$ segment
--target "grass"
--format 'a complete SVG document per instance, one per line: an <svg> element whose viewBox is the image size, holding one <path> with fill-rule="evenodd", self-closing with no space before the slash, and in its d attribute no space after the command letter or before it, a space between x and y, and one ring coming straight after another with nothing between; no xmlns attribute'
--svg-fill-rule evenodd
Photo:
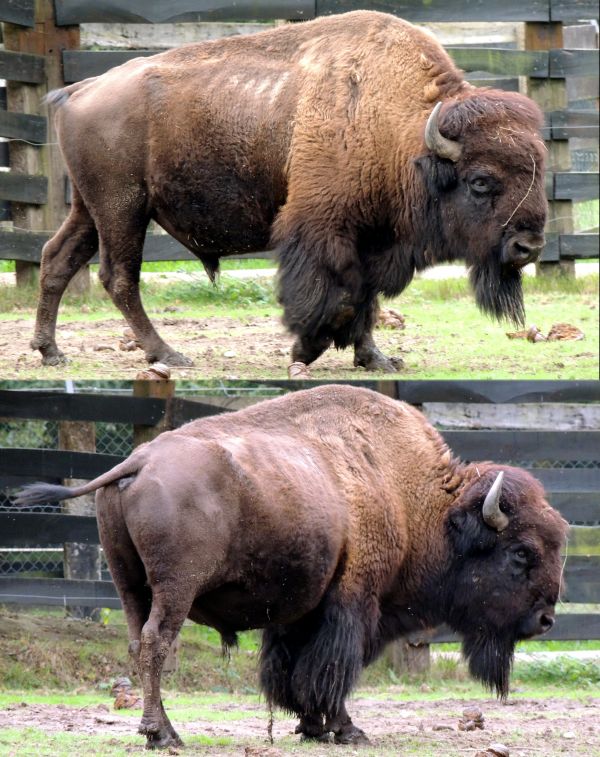
<svg viewBox="0 0 600 757"><path fill-rule="evenodd" d="M73 754L121 755L144 752L144 739L135 733L141 710L116 711L111 708L110 685L117 676L130 673L126 650L126 633L121 610L104 613L104 625L63 619L61 611L31 610L16 615L0 608L0 711L9 711L0 732L0 755L69 757ZM558 656L549 661L536 659L515 664L510 701L524 704L521 716L509 708L495 711L492 696L467 676L464 666L455 657L435 656L430 673L416 677L395 674L386 656L368 669L352 699L350 707L361 711L362 718L386 719L385 731L381 731L374 746L357 750L347 747L343 753L363 757L391 757L399 754L423 757L463 757L476 751L476 735L431 731L431 723L454 723L466 703L478 702L490 717L491 731L479 735L488 742L502 741L516 750L537 737L520 727L531 714L531 702L549 702L533 708L534 713L544 712L541 727L552 730L555 719L563 716L563 708L584 710L584 717L593 717L593 702L600 685L599 665ZM268 717L267 706L256 690L256 668L259 637L255 632L240 634L240 649L234 652L229 663L220 656L219 636L212 630L186 622L182 634L179 670L164 677L163 696L165 707L186 741L185 755L242 755L246 746L265 748ZM275 711L275 746L284 754L320 757L331 750L319 744L302 744L290 732L288 717ZM600 642L552 642L543 646L555 649L599 648ZM27 724L46 717L45 727L16 726L21 712L27 713ZM85 722L107 732L101 735L86 732ZM527 642L520 646L532 649L542 642ZM429 723L425 730L415 731L421 721ZM552 700L570 701L559 706ZM140 682L132 676L137 691ZM66 727L73 721L73 733Z"/></svg>
<svg viewBox="0 0 600 757"><path fill-rule="evenodd" d="M406 330L378 329L376 337L380 347L389 354L401 353L406 366L398 377L414 379L513 379L598 379L598 275L590 275L577 279L560 276L526 277L524 285L528 325L535 324L545 334L554 323L567 322L579 328L586 335L583 341L531 343L525 340L509 340L505 333L515 328L489 320L477 310L466 279L417 280L396 300L386 303L406 316ZM149 315L161 329L161 319L183 324L174 334L184 352L195 342L191 355L201 367L203 379L224 378L233 369L236 378L279 378L286 373L287 359L260 359L265 338L284 355L291 342L278 322L281 314L270 279L235 279L224 274L216 288L202 274L185 280L142 282L142 295ZM19 353L6 356L0 370L7 378L38 379L53 378L55 373L43 369L27 347L33 324L33 305L37 294L30 289L3 288L0 319L5 325L4 338L19 345ZM121 317L98 285L83 297L68 296L60 310L59 324L77 324L72 337L85 346L96 338L86 332L86 324L116 320L98 339L113 339L114 328L121 329ZM103 378L102 370L112 371L108 377L122 376L124 371L100 355L94 358L70 354L69 378ZM353 368L350 354L330 351L314 365L313 378L358 378L362 375ZM218 360L221 351L234 349L239 357L226 365ZM11 321L19 321L18 335L7 330ZM208 363L202 359L207 348L213 348L213 357ZM257 347L253 359L248 350L251 343ZM180 378L193 378L193 370Z"/></svg>

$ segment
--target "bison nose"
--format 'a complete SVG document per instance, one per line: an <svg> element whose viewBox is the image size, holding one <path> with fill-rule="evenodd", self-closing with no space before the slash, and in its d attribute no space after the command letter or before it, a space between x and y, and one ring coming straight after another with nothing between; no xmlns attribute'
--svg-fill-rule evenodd
<svg viewBox="0 0 600 757"><path fill-rule="evenodd" d="M553 626L555 622L555 617L547 612L542 612L539 617L540 633L545 633L549 631Z"/></svg>
<svg viewBox="0 0 600 757"><path fill-rule="evenodd" d="M503 262L507 264L511 264L517 267L522 267L538 259L545 243L545 239L543 235L533 235L523 236L519 235L514 237L507 241L503 251Z"/></svg>

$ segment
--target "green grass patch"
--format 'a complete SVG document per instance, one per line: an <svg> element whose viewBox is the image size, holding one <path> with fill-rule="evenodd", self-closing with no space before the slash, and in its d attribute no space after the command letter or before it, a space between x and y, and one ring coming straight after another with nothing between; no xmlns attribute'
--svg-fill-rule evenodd
<svg viewBox="0 0 600 757"><path fill-rule="evenodd" d="M598 274L575 278L552 276L526 277L524 284L528 326L534 324L545 334L556 323L570 323L585 334L582 341L541 342L533 344L524 339L507 339L507 332L517 330L513 326L491 320L478 311L466 279L415 280L399 298L383 304L401 312L407 321L405 330L378 328L375 339L384 353L402 356L405 368L395 377L410 379L558 379L567 380L598 379L599 367ZM237 379L282 378L287 374L287 353L291 340L280 323L281 309L277 303L272 278L238 279L224 274L215 287L200 275L166 283L156 280L142 282L142 296L149 315L168 341L180 340L174 345L194 359L203 379L224 378L231 374ZM117 345L116 334L126 325L100 286L94 286L86 296L68 296L59 313L59 325L76 324L70 335L71 343L80 344L88 353L70 350L68 376L75 379L109 376L120 378L136 358L144 365L142 353L132 355L126 369L104 353L89 354L95 338ZM55 371L42 368L27 346L33 325L36 291L4 287L0 318L8 326L11 321L19 321L19 352L7 355L0 369L7 378L37 379L54 377ZM314 379L352 379L372 377L352 367L352 352L328 350L311 368ZM223 361L221 357L226 350L234 350L235 360ZM179 378L191 378L196 368ZM8 339L12 335L6 331L2 335Z"/></svg>

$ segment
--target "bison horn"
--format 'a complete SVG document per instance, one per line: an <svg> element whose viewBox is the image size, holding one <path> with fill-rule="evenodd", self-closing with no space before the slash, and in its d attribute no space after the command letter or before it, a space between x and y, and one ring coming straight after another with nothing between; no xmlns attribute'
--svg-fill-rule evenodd
<svg viewBox="0 0 600 757"><path fill-rule="evenodd" d="M499 532L504 530L509 522L509 518L501 510L499 506L502 484L504 474L501 470L498 474L483 503L482 514L485 523Z"/></svg>
<svg viewBox="0 0 600 757"><path fill-rule="evenodd" d="M439 112L442 106L440 101L434 108L429 117L425 129L425 141L428 148L437 155L442 158L448 159L454 162L458 161L461 155L462 147L460 143L446 138L441 135L438 125Z"/></svg>

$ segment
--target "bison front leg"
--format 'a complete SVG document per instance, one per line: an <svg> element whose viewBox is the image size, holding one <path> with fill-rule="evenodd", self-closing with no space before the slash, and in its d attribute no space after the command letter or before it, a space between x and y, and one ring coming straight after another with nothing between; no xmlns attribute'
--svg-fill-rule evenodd
<svg viewBox="0 0 600 757"><path fill-rule="evenodd" d="M404 366L402 359L398 357L388 357L378 349L371 333L367 333L357 339L354 345L355 352L354 359L354 366L358 367L362 367L369 371L374 371L391 373L395 373L401 370Z"/></svg>
<svg viewBox="0 0 600 757"><path fill-rule="evenodd" d="M368 303L365 310L364 328L354 341L354 366L366 368L366 370L392 373L400 371L404 367L402 359L398 357L388 357L377 348L372 333L376 323L379 310L377 300L372 298Z"/></svg>
<svg viewBox="0 0 600 757"><path fill-rule="evenodd" d="M353 724L351 719L346 710L344 704L336 716L327 719L324 731L333 733L335 743L340 744L370 744L370 741L364 732Z"/></svg>

